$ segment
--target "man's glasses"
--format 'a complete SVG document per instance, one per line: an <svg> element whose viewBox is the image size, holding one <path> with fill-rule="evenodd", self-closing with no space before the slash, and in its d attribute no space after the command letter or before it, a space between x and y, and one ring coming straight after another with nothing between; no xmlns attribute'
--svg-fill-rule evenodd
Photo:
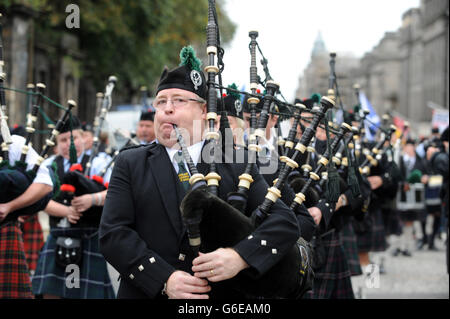
<svg viewBox="0 0 450 319"><path fill-rule="evenodd" d="M165 109L169 102L170 100L175 109L176 108L181 108L185 106L191 101L201 103L206 103L206 101L198 99L189 98L183 97L177 97L170 99L166 99L168 98L160 97L162 98L158 98L153 101L153 106L157 109L161 109L159 110Z"/></svg>

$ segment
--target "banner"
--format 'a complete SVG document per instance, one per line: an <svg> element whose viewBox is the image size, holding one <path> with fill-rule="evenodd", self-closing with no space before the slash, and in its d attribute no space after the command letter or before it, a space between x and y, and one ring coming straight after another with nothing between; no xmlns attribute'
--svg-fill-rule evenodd
<svg viewBox="0 0 450 319"><path fill-rule="evenodd" d="M432 114L432 127L437 127L439 128L439 132L442 133L449 125L449 111L444 109L433 109Z"/></svg>
<svg viewBox="0 0 450 319"><path fill-rule="evenodd" d="M361 107L360 113L364 110L369 110L370 112L366 118L370 121L365 121L365 127L366 137L369 141L373 141L375 139L375 135L378 127L379 127L381 122L379 117L368 99L363 91L362 90L359 94L359 99Z"/></svg>

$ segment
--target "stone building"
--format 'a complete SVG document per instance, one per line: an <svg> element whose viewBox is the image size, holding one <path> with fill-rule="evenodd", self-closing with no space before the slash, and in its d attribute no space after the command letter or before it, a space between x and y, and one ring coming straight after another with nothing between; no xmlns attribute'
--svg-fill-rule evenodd
<svg viewBox="0 0 450 319"><path fill-rule="evenodd" d="M324 41L320 32L319 33L314 44L311 54L311 59L304 71L303 75L299 80L299 84L296 93L296 98L306 98L315 93L326 94L328 89L330 73L330 53L327 49ZM354 82L353 78L355 73L358 68L359 59L351 54L337 52L336 58L335 69L340 96L344 107L347 105L354 106L356 99L352 88Z"/></svg>
<svg viewBox="0 0 450 319"><path fill-rule="evenodd" d="M374 48L371 52L365 54L359 62L359 69L355 75L354 81L359 84L374 108L380 115L390 111L396 111L398 108L400 83L399 82L401 62L401 55L398 49L399 36L397 32L387 32L378 44Z"/></svg>
<svg viewBox="0 0 450 319"><path fill-rule="evenodd" d="M400 35L399 46L402 57L402 62L400 80L400 88L399 111L401 115L416 124L418 134L429 135L429 127L433 108L449 109L448 79L449 75L448 62L449 53L448 48L448 18L449 2L445 0L422 0L419 8L413 8L404 13L402 20L402 25L398 31Z"/></svg>
<svg viewBox="0 0 450 319"><path fill-rule="evenodd" d="M44 94L56 102L66 106L69 99L75 100L79 106L73 112L83 119L93 119L95 111L95 89L81 77L80 66L83 55L80 50L78 37L66 30L62 30L57 37L53 34L51 39L38 28L38 17L39 13L26 6L18 5L12 5L6 12L2 12L3 38L3 49L5 65L4 69L7 76L5 86L12 89L26 90L28 83L36 84L40 82L47 86ZM6 94L8 121L11 127L15 124L25 125L28 108L26 95L18 92L7 90ZM42 107L45 113L54 121L61 115L62 111L45 100ZM45 135L35 134L33 143L39 151ZM47 129L47 125L41 115L35 127L40 131Z"/></svg>
<svg viewBox="0 0 450 319"><path fill-rule="evenodd" d="M424 100L427 105L432 102L448 110L449 106L449 13L449 0L422 0L421 7L421 21L423 28L421 40L423 44L423 92Z"/></svg>
<svg viewBox="0 0 450 319"><path fill-rule="evenodd" d="M410 122L412 130L416 136L429 134L433 108L449 109L449 29L448 25L449 13L449 0L421 0L420 7L407 10L402 17L401 25L396 32L386 32L384 36L372 50L368 52L356 64L350 63L350 68L343 68L338 74L338 82L341 88L351 88L354 83L358 83L379 115L388 112ZM326 92L324 88L326 75L329 69L327 65L329 58L321 51L316 49L325 47L319 36L312 53L311 60L299 82L298 96L302 96L309 94L311 90L321 88L321 92ZM344 81L339 79L345 73L349 81L344 86ZM338 53L336 61L336 71L341 66ZM353 104L346 101L346 105Z"/></svg>

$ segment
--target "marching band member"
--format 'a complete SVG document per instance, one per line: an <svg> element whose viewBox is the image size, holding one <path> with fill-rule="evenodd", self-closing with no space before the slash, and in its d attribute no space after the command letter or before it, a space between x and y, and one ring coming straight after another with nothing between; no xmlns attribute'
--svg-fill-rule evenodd
<svg viewBox="0 0 450 319"><path fill-rule="evenodd" d="M50 299L59 298L115 298L108 272L106 263L98 248L98 222L94 218L92 209L98 206L103 206L106 195L106 190L91 194L85 194L74 198L69 206L63 204L62 194L50 201L44 211L50 215L50 233L40 255L35 275L32 281L33 293ZM90 158L84 151L84 142L80 122L76 117L72 116L65 124L56 139L58 154L53 160L44 162L43 166L52 167L55 179L63 183L66 174L71 167L70 157L71 141L72 136L76 152L77 162L82 170ZM66 283L68 274L63 266L57 262L57 254L60 246L66 243L60 243L60 238L69 238L71 243L79 243L77 255L81 257L78 263L80 276L78 288L68 288ZM91 170L91 176L97 175L107 164L109 158L98 156L93 159ZM67 228L64 224L65 217L73 225ZM111 171L104 176L104 181L108 181ZM72 246L68 244L66 248Z"/></svg>
<svg viewBox="0 0 450 319"><path fill-rule="evenodd" d="M26 190L23 194L11 201L0 203L0 298L33 298L30 275L24 250L24 245L18 220L1 223L7 218L9 214L15 211L28 206L47 196L51 193L53 185L49 175L48 169L44 167L40 167L33 182ZM25 138L17 135L11 135L12 142L9 146L9 165L13 166L15 162L19 160L22 148L25 143ZM36 162L38 155L34 149L30 148L26 159L27 169L31 169ZM0 144L4 141L0 134ZM0 193L7 191L2 189ZM3 173L0 177L4 178Z"/></svg>
<svg viewBox="0 0 450 319"><path fill-rule="evenodd" d="M154 124L154 112L142 112L138 124L136 131L136 137L139 142L144 145L152 143L155 139Z"/></svg>
<svg viewBox="0 0 450 319"><path fill-rule="evenodd" d="M249 236L233 247L224 247L195 258L189 246L185 228L180 217L179 205L185 193L183 179L178 178L187 174L184 162L178 158L176 140L173 136L173 124L189 132L188 151L202 173L209 168L205 162L200 160L204 142L198 132L193 132L194 121L204 129L206 116L206 82L203 73L188 63L169 71L164 69L158 86L155 101L155 130L158 143L123 151L118 157L110 183L100 228L100 248L105 257L121 274L122 278L118 294L118 298L209 298L209 294L214 294L209 283L223 281L234 277L241 272L247 276L263 274L280 259L282 254L295 243L299 236L297 221L292 211L278 200L272 208L274 212ZM223 176L219 186L219 196L223 197L234 189L238 177L244 170L246 164L230 163L216 163L217 171ZM248 198L247 213L251 213L263 200L268 185L255 170L252 174L254 179ZM272 247L261 245L261 238L263 243L272 243ZM231 290L229 296L239 296Z"/></svg>
<svg viewBox="0 0 450 319"><path fill-rule="evenodd" d="M409 184L421 183L422 176L426 169L422 160L415 151L415 141L411 139L408 139L403 149L403 155L400 159L399 167L402 177L403 192L407 192L410 188ZM401 247L396 249L393 253L396 256L401 253L405 256L411 256L412 252L412 244L414 243L413 232L413 225L414 221L423 218L425 211L421 210L405 210L400 212L400 217L403 223L401 239Z"/></svg>

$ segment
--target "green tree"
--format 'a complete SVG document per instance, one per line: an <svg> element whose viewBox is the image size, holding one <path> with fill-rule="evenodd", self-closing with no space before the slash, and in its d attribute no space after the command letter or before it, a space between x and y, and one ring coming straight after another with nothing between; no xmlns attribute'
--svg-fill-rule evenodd
<svg viewBox="0 0 450 319"><path fill-rule="evenodd" d="M165 65L172 67L179 63L179 52L182 47L188 44L199 45L206 40L206 29L208 9L208 1L203 0L40 0L6 0L6 7L15 4L21 4L26 5L40 12L36 25L37 31L45 41L56 45L64 32L70 32L76 34L80 41L81 50L84 56L81 66L80 74L84 77L90 78L98 89L103 89L108 76L114 74L119 78L117 89L121 94L129 98L138 92L140 86L145 85L153 87L158 80L162 69ZM216 1L221 28L222 45L231 40L235 30L235 26L221 9L223 5L222 1ZM72 3L78 5L80 10L80 29L67 29L64 24L68 14L65 10L66 6Z"/></svg>

